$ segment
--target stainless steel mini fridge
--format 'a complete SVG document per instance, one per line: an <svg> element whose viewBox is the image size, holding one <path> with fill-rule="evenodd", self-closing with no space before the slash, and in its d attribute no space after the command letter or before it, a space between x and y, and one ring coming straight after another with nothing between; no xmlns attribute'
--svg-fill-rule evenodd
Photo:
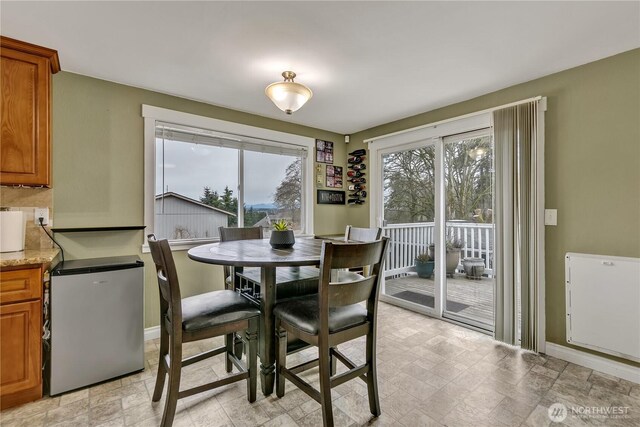
<svg viewBox="0 0 640 427"><path fill-rule="evenodd" d="M51 274L50 306L51 330L49 394L54 395L143 369L144 365L143 297L144 279L143 262L136 256L115 257L65 261L54 268Z"/></svg>

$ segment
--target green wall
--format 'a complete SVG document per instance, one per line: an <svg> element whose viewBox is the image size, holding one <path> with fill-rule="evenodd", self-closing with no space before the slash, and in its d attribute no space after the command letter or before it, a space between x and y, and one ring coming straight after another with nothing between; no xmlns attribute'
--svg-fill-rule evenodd
<svg viewBox="0 0 640 427"><path fill-rule="evenodd" d="M346 166L346 154L343 135L223 108L66 72L61 72L53 76L53 217L56 227L143 225L143 158L144 154L142 104L150 105L334 142L336 164ZM99 257L129 254L138 254L145 262L145 323L147 327L158 324L158 290L150 255L141 253L144 232L123 232L64 233L56 236L64 248L67 259ZM188 259L185 251L176 251L175 256L184 296L222 288L222 268L197 263ZM343 232L346 225L348 206L322 205L314 208L314 226L316 234L330 234Z"/></svg>
<svg viewBox="0 0 640 427"><path fill-rule="evenodd" d="M566 347L565 327L564 255L568 252L586 253L640 258L640 48L628 52L511 87L463 102L369 129L353 135L349 150L364 147L362 140L434 122L540 95L547 97L545 140L545 203L547 208L558 210L558 226L546 226L546 340ZM347 222L368 226L368 210L348 212Z"/></svg>
<svg viewBox="0 0 640 427"><path fill-rule="evenodd" d="M143 130L141 103L307 136L334 141L336 164L344 166L345 152L364 147L364 139L470 113L538 95L547 96L545 173L546 185L546 207L558 209L558 226L546 228L546 308L547 340L565 346L564 253L575 252L634 257L640 257L640 53L638 49L455 104L353 134L349 145L342 144L343 136L333 133L64 72L55 74L53 88L53 161L54 218L56 226L120 225L143 224ZM157 288L150 258L140 253L143 231L57 235L70 259L138 253L146 261L146 327L158 324ZM342 233L347 223L362 226L369 225L368 203L357 207L323 205L314 207L316 234ZM176 252L176 261L186 295L223 287L221 268L190 262L184 252Z"/></svg>

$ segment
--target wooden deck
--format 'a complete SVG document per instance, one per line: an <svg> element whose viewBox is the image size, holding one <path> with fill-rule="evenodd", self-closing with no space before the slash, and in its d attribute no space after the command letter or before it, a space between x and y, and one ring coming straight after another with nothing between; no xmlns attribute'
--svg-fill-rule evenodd
<svg viewBox="0 0 640 427"><path fill-rule="evenodd" d="M474 320L493 325L494 321L494 292L495 284L494 279L485 277L479 280L466 279L464 274L455 273L454 278L447 278L447 300L468 306L456 312L457 315L463 316ZM385 294L390 297L405 291L409 291L419 294L434 296L434 278L426 279L420 278L414 273L409 272L402 276L393 278L389 277L385 281ZM433 299L426 304L416 298L413 302L433 308ZM410 301L412 299L404 298Z"/></svg>

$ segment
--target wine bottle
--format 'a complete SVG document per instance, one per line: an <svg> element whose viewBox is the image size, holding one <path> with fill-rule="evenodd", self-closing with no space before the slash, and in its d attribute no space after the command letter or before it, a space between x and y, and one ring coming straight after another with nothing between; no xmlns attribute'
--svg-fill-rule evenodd
<svg viewBox="0 0 640 427"><path fill-rule="evenodd" d="M366 197L367 193L365 190L359 190L361 191L356 191L356 192L349 195L349 197Z"/></svg>
<svg viewBox="0 0 640 427"><path fill-rule="evenodd" d="M353 185L349 185L348 188L350 191L354 191L363 190L366 188L365 185L357 184Z"/></svg>
<svg viewBox="0 0 640 427"><path fill-rule="evenodd" d="M353 178L349 179L350 182L355 184L358 183L366 183L366 179L363 177L361 178Z"/></svg>
<svg viewBox="0 0 640 427"><path fill-rule="evenodd" d="M364 203L364 200L359 199L355 198L357 199L348 199L348 204L353 205L357 204L359 205Z"/></svg>
<svg viewBox="0 0 640 427"><path fill-rule="evenodd" d="M366 169L366 164L362 163L360 164L350 164L347 166L351 169L356 170L361 170Z"/></svg>
<svg viewBox="0 0 640 427"><path fill-rule="evenodd" d="M354 157L349 157L348 159L348 163L354 164L358 164L363 162L365 160L365 156L356 156Z"/></svg>
<svg viewBox="0 0 640 427"><path fill-rule="evenodd" d="M361 156L367 153L365 149L359 149L354 151L348 154L351 156Z"/></svg>
<svg viewBox="0 0 640 427"><path fill-rule="evenodd" d="M365 175L365 173L364 172L351 170L352 171L347 171L347 175L350 177L360 177Z"/></svg>

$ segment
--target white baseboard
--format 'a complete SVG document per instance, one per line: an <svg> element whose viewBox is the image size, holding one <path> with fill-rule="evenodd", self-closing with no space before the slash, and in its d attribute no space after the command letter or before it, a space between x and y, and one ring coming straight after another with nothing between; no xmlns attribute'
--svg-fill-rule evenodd
<svg viewBox="0 0 640 427"><path fill-rule="evenodd" d="M152 327L146 328L145 327L144 334L144 340L146 341L156 339L160 337L160 325Z"/></svg>
<svg viewBox="0 0 640 427"><path fill-rule="evenodd" d="M546 342L546 354L550 356L576 364L640 384L640 369L627 364L608 359L595 355L553 343Z"/></svg>

